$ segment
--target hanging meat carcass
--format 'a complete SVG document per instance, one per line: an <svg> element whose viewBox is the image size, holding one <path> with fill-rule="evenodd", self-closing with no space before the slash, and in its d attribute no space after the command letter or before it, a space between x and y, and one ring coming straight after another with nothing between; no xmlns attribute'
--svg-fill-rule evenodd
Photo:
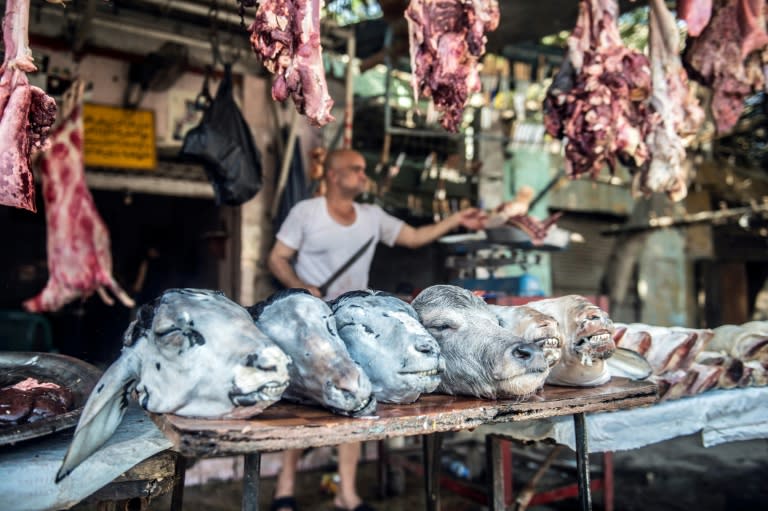
<svg viewBox="0 0 768 511"><path fill-rule="evenodd" d="M102 288L109 288L126 307L134 307L134 302L121 288L112 276L112 264L109 233L97 210L85 180L83 153L83 127L82 104L74 107L68 117L56 127L51 139L51 147L42 157L43 195L45 206L47 230L47 255L49 274L48 283L40 294L24 302L24 308L31 312L54 311L80 296L87 297L96 291L107 304L114 302Z"/></svg>
<svg viewBox="0 0 768 511"><path fill-rule="evenodd" d="M648 101L651 87L650 64L644 55L628 48L622 43L617 24L618 4L616 0L580 0L577 23L569 39L566 57L547 94L544 105L545 113L545 126L549 134L557 138L567 138L566 153L566 171L572 178L587 174L596 176L606 164L613 170L617 159L626 165L635 168L644 165L650 156L645 141L652 125Z"/></svg>
<svg viewBox="0 0 768 511"><path fill-rule="evenodd" d="M292 96L299 113L304 114L315 126L322 126L334 120L331 111L333 101L329 94L323 65L320 41L320 0L265 0L260 3L253 24L249 27L251 44L255 53L260 56L265 67L275 75L271 96L277 101L283 101ZM250 5L252 0L241 0L243 5Z"/></svg>
<svg viewBox="0 0 768 511"><path fill-rule="evenodd" d="M481 86L477 66L479 60L485 52L486 32L495 30L499 22L499 7L497 0L412 0L405 13L409 28L412 85L416 101L420 95L431 99L442 114L441 125L454 133L461 123L464 107L471 94L479 91Z"/></svg>
<svg viewBox="0 0 768 511"><path fill-rule="evenodd" d="M682 66L679 55L679 34L674 17L662 0L651 0L649 17L652 88L651 106L659 115L653 115L653 126L646 140L651 157L650 162L634 174L633 191L635 195L647 195L654 192L666 193L673 201L679 201L687 195L688 177L684 137L695 134L704 120L704 113L688 84L687 75Z"/></svg>
<svg viewBox="0 0 768 511"><path fill-rule="evenodd" d="M677 0L677 14L680 19L686 22L688 29L688 35L694 37L700 35L711 19L712 9L712 0Z"/></svg>
<svg viewBox="0 0 768 511"><path fill-rule="evenodd" d="M31 151L42 149L56 115L56 103L39 88L30 85L26 74L36 70L28 44L29 0L6 0L6 9L2 24L5 55L0 74L0 204L36 211L34 181L29 165Z"/></svg>
<svg viewBox="0 0 768 511"><path fill-rule="evenodd" d="M684 59L692 78L713 89L711 108L718 132L725 133L735 125L742 112L745 98L751 94L760 90L765 86L765 69L760 50L764 49L768 43L765 15L766 4L764 0L715 0L711 20L699 37L693 38L686 48Z"/></svg>
<svg viewBox="0 0 768 511"><path fill-rule="evenodd" d="M768 45L768 34L766 31L766 0L739 0L737 4L737 18L742 37L741 42L741 54L743 59L752 52L761 50Z"/></svg>

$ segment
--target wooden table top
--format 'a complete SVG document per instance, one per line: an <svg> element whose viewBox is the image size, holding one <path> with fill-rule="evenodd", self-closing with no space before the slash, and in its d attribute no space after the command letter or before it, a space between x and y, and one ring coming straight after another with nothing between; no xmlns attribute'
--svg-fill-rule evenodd
<svg viewBox="0 0 768 511"><path fill-rule="evenodd" d="M153 420L174 445L174 449L187 456L196 457L209 457L331 445L347 442L377 440L391 437L417 435L471 429L481 425L534 419L588 412L609 411L652 404L658 399L656 385L652 383L632 381L622 378L615 378L605 385L587 388L545 386L540 394L524 402L509 400L491 400L435 394L422 395L415 403L402 405L379 404L376 415L371 417L351 418L340 416L322 408L280 402L266 409L261 415L245 420L222 420L198 419L167 414L150 414Z"/></svg>

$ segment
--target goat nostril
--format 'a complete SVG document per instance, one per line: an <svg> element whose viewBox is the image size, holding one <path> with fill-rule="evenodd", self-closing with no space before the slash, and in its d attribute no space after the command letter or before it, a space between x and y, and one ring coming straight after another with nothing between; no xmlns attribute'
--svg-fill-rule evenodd
<svg viewBox="0 0 768 511"><path fill-rule="evenodd" d="M275 372L277 371L277 367L274 363L268 362L257 366L259 367L257 368L259 369L266 372Z"/></svg>
<svg viewBox="0 0 768 511"><path fill-rule="evenodd" d="M433 354L435 351L434 347L430 344L426 343L422 344L420 344L416 345L416 350L420 352L420 353L429 354Z"/></svg>
<svg viewBox="0 0 768 511"><path fill-rule="evenodd" d="M513 351L513 355L517 358L521 359L526 360L532 357L533 353L532 349L529 346L521 345L516 347L515 347Z"/></svg>
<svg viewBox="0 0 768 511"><path fill-rule="evenodd" d="M248 355L247 355L244 366L249 367L257 367L258 363L258 358L259 358L258 354L252 353Z"/></svg>

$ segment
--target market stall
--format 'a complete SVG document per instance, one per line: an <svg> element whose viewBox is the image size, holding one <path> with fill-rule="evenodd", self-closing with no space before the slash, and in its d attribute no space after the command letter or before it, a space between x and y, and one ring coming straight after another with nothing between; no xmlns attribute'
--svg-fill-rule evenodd
<svg viewBox="0 0 768 511"><path fill-rule="evenodd" d="M768 5L764 0L662 1L595 0L505 3L494 0L172 0L61 5L5 0L0 98L0 226L11 241L0 257L0 360L8 370L0 385L0 489L26 510L71 507L99 490L94 499L145 492L141 505L174 487L174 508L181 506L184 458L245 456L242 508L258 508L262 453L282 451L272 507L292 511L297 450L339 444L338 471L347 475L332 497L335 509L371 511L355 488L356 442L421 436L427 509L439 509L440 451L445 434L477 428L476 451L488 462L478 499L502 510L511 487L502 440L553 441L576 451L580 509L592 508L588 454L637 448L702 430L704 446L765 437L767 418L760 407L768 379L768 180L765 154L768 113Z"/></svg>
<svg viewBox="0 0 768 511"><path fill-rule="evenodd" d="M540 401L523 403L486 401L446 396L427 396L414 405L382 406L375 417L359 419L342 418L316 408L286 404L273 407L266 413L250 421L197 420L171 415L152 415L156 428L139 408L133 406L109 443L60 486L52 481L71 439L66 435L59 435L42 443L12 447L0 457L0 470L3 474L4 494L16 504L17 509L57 509L78 502L109 483L127 470L153 454L171 449L191 459L231 455L246 455L246 474L243 480L243 509L258 509L260 453L290 448L304 448L335 444L343 440L378 440L400 436L421 435L424 440L424 456L426 509L440 510L439 486L435 482L439 472L439 445L429 440L430 436L444 432L475 428L481 425L531 420L562 415L573 416L575 427L583 429L575 436L581 467L582 509L591 509L589 490L589 465L583 461L588 450L584 414L647 405L656 400L655 385L625 381L617 381L603 388L578 390L550 387L545 390ZM14 483L22 474L31 484L20 486ZM174 504L174 509L181 509L181 501Z"/></svg>

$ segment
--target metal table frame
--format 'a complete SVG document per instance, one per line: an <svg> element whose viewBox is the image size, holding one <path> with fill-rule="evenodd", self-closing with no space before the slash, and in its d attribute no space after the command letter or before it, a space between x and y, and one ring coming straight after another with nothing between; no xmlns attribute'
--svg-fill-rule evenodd
<svg viewBox="0 0 768 511"><path fill-rule="evenodd" d="M474 428L483 425L573 414L576 430L580 509L591 510L587 436L584 413L629 408L651 404L657 400L657 389L655 384L617 378L606 385L592 388L545 387L541 395L527 402L504 400L495 401L442 395L424 395L415 403L407 405L380 405L376 417L352 419L335 415L323 409L280 402L269 408L261 415L249 420L204 420L168 415L152 415L153 420L173 443L175 450L188 457L208 457L240 455L245 456L242 509L246 511L259 511L260 453L295 448L318 447L356 441L380 440L391 437L422 435L426 509L432 511L440 510L439 484L441 433ZM503 481L499 450L491 448L489 453L492 470L491 496L494 510L504 510Z"/></svg>

